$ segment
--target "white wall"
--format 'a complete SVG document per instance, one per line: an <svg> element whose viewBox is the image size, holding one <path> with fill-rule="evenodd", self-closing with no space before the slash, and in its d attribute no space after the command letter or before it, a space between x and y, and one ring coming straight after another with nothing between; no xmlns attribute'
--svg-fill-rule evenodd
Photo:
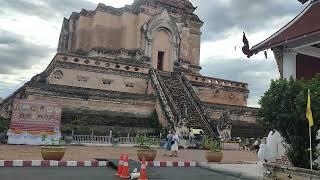
<svg viewBox="0 0 320 180"><path fill-rule="evenodd" d="M296 79L296 57L297 53L295 52L284 52L283 55L283 78L287 78L288 80L292 75L294 79L295 77Z"/></svg>

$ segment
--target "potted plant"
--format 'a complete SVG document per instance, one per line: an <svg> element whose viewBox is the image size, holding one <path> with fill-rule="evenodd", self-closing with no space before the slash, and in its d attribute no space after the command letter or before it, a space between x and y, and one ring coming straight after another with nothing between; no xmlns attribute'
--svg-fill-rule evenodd
<svg viewBox="0 0 320 180"><path fill-rule="evenodd" d="M152 146L152 145L156 145L158 143L153 140L153 139L146 137L146 135L137 135L136 138L136 142L138 146L137 155L139 160L142 161L144 157L146 161L154 161L155 158L157 154L156 148L155 150Z"/></svg>
<svg viewBox="0 0 320 180"><path fill-rule="evenodd" d="M41 149L42 158L45 160L53 160L60 161L63 157L65 153L65 147L59 146L62 143L61 138L50 138L51 144L48 146L42 146ZM47 142L47 135L43 134L42 136L42 140L43 142Z"/></svg>
<svg viewBox="0 0 320 180"><path fill-rule="evenodd" d="M223 154L221 146L221 142L217 140L214 140L210 139L206 142L208 142L210 150L208 150L206 154L206 158L208 162L220 162L222 160Z"/></svg>

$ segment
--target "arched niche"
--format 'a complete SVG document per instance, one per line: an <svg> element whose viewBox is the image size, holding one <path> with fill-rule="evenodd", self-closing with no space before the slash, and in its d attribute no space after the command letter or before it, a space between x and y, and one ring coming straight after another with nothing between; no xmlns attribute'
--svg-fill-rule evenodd
<svg viewBox="0 0 320 180"><path fill-rule="evenodd" d="M180 38L178 28L176 24L172 19L166 9L163 12L155 16L151 19L143 26L145 45L145 56L149 57L151 60L153 68L158 69L165 71L173 71L173 65L175 61L178 61ZM159 61L161 65L161 59L162 57L162 68L159 68Z"/></svg>

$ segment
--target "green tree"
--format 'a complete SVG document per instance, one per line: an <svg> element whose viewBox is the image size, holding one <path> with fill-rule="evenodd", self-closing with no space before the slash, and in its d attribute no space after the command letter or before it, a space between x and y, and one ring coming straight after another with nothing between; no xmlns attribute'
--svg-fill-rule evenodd
<svg viewBox="0 0 320 180"><path fill-rule="evenodd" d="M155 111L157 110L154 110L151 115L150 118L150 125L153 129L154 128L155 131L154 132L155 134L159 134L162 129L162 127L159 121L157 112Z"/></svg>
<svg viewBox="0 0 320 180"><path fill-rule="evenodd" d="M287 154L289 159L294 166L305 168L310 168L309 153L308 149L309 147L309 130L308 122L306 118L307 96L308 87L311 92L311 104L314 120L314 125L312 128L312 143L313 157L315 157L316 151L316 147L319 142L316 138L316 133L319 128L319 122L318 124L320 105L320 76L318 76L309 81L295 80L292 78L288 80L282 79L272 81L270 88L261 99L259 103L261 107L258 112L258 123L270 130L277 129L283 137L285 141L289 146L287 148Z"/></svg>
<svg viewBox="0 0 320 180"><path fill-rule="evenodd" d="M1 133L9 129L10 119L8 119L0 117L0 133Z"/></svg>

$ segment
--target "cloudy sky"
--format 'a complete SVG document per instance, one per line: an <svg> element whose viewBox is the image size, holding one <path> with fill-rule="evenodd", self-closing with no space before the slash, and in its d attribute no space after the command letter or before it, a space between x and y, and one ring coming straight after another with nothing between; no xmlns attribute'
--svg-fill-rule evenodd
<svg viewBox="0 0 320 180"><path fill-rule="evenodd" d="M250 91L248 106L258 106L258 101L269 86L270 79L280 78L272 52L268 52L269 59L265 59L262 53L248 59L241 53L242 39L242 31L246 32L251 45L255 44L263 40L287 23L305 7L296 0L191 0L197 8L197 14L205 23L202 29L203 34L201 48L201 64L203 67L202 73L209 76L231 80L248 82ZM74 11L79 12L82 8L89 9L94 9L99 2L117 7L132 3L134 0L36 0L32 1L28 0L0 0L0 60L1 64L0 69L0 97L6 97L33 76L38 73L42 72L49 63L55 54L63 17L68 17Z"/></svg>

